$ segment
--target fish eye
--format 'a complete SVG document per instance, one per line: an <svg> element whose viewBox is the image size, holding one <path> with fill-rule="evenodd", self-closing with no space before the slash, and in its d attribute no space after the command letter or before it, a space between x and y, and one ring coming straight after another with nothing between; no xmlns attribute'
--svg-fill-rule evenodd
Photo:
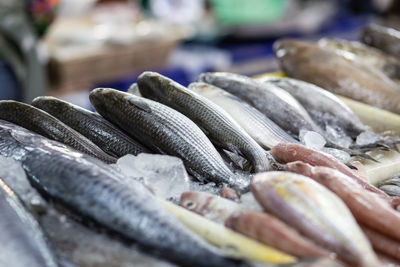
<svg viewBox="0 0 400 267"><path fill-rule="evenodd" d="M196 208L196 203L190 200L188 200L184 202L183 205L185 207L190 210L192 210Z"/></svg>

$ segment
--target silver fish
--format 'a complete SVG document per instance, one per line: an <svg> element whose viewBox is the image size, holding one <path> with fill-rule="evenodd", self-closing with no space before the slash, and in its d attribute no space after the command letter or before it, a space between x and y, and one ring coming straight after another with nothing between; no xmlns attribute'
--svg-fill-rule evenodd
<svg viewBox="0 0 400 267"><path fill-rule="evenodd" d="M281 142L299 143L298 141L288 134L266 116L259 111L258 110L242 100L226 91L212 85L204 83L191 83L189 88L212 101L229 113L234 120L255 140L265 149L269 149Z"/></svg>
<svg viewBox="0 0 400 267"><path fill-rule="evenodd" d="M136 155L140 153L148 153L151 151L142 145L99 115L83 108L53 97L48 96L36 97L32 102L32 105L45 111L52 115L64 123L80 133L97 145L104 151L113 156L118 158L128 154Z"/></svg>
<svg viewBox="0 0 400 267"><path fill-rule="evenodd" d="M214 147L199 127L184 115L160 103L144 98L121 92L116 90L103 88L99 88L92 91L90 95L90 100L92 104L99 113L108 120L117 125L133 136L142 143L153 150L166 154L180 157L183 161L187 169L192 175L201 180L212 181L218 183L225 183L242 190L248 186L249 182L249 177L245 177L234 174L225 164L223 160Z"/></svg>
<svg viewBox="0 0 400 267"><path fill-rule="evenodd" d="M313 131L320 133L323 132L313 121L307 112L295 98L285 91L278 87L261 83L246 76L230 73L217 72L215 73L204 73L199 76L198 81L208 83L223 89L247 102L257 109L278 125L284 130L298 136L301 129Z"/></svg>
<svg viewBox="0 0 400 267"><path fill-rule="evenodd" d="M154 72L144 72L139 77L137 81L141 95L148 98L166 105L182 113L196 123L206 134L214 144L242 155L251 161L255 172L261 172L269 169L268 160L263 149L247 134L241 126L237 124L231 116L217 105L206 98L194 92L166 77Z"/></svg>
<svg viewBox="0 0 400 267"><path fill-rule="evenodd" d="M30 105L12 100L6 100L4 101L0 101L0 119L1 119L11 122L49 138L65 144L77 150L100 159L108 163L116 162L116 158L109 155L102 150L90 140L54 117L46 112Z"/></svg>
<svg viewBox="0 0 400 267"><path fill-rule="evenodd" d="M168 212L164 208L141 183L124 176L98 160L60 145L56 142L44 138L19 127L8 124L0 123L0 136L2 141L0 147L0 154L11 157L21 162L32 184L42 193L77 213L91 219L128 239L133 241L165 258L182 265L193 266L226 266L238 264L238 262L228 259L215 252L211 247L189 230Z"/></svg>
<svg viewBox="0 0 400 267"><path fill-rule="evenodd" d="M263 81L266 83L275 85L287 91L299 101L311 116L316 123L320 124L321 128L327 130L327 127L331 127L335 131L342 136L349 136L350 138L355 140L360 134L368 131L372 131L368 126L364 125L356 114L344 103L332 93L317 86L303 81L289 78L277 78L267 78ZM357 148L366 147L369 149L387 147L396 149L395 145L398 141L394 138L380 136L376 134L378 141L360 146L352 145Z"/></svg>

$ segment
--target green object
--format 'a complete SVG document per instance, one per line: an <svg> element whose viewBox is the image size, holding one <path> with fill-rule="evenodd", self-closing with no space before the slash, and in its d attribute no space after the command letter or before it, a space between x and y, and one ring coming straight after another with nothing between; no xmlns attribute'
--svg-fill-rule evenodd
<svg viewBox="0 0 400 267"><path fill-rule="evenodd" d="M218 22L225 26L234 26L267 23L274 22L282 18L285 9L288 2L287 0L245 0L247 1L239 0L212 0L211 3Z"/></svg>

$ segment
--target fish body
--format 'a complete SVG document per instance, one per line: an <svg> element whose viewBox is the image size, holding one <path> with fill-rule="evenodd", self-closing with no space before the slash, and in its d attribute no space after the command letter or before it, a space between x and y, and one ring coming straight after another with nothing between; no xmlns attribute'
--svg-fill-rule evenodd
<svg viewBox="0 0 400 267"><path fill-rule="evenodd" d="M371 66L378 69L391 78L400 78L400 61L394 57L390 56L375 48L364 44L357 41L350 41L342 39L332 39L324 38L318 41L318 45L324 47L333 49L336 53L345 57L350 60L362 62L367 65Z"/></svg>
<svg viewBox="0 0 400 267"><path fill-rule="evenodd" d="M341 95L384 109L399 113L400 111L400 98L397 85L380 72L364 64L355 64L344 57L340 56L330 49L323 48L313 43L296 40L286 39L277 41L274 45L275 53L282 69L288 76L317 85L333 93Z"/></svg>
<svg viewBox="0 0 400 267"><path fill-rule="evenodd" d="M312 167L311 165L300 162L293 162L286 165L286 170L301 174L310 177L333 192L344 201L358 221L372 228L389 236L396 238L400 241L400 229L396 226L400 224L400 214L392 208L390 204L379 196L371 192L364 189L351 178L336 170L325 167Z"/></svg>
<svg viewBox="0 0 400 267"><path fill-rule="evenodd" d="M389 202L391 202L391 198L385 193L381 190L372 185L362 177L361 177L354 172L347 166L338 160L333 157L329 155L310 148L308 148L302 145L298 144L280 143L271 150L271 153L276 160L282 163L287 163L297 161L302 161L309 164L313 166L319 166L328 167L339 171L352 178L356 183L360 185L364 188L378 195Z"/></svg>
<svg viewBox="0 0 400 267"><path fill-rule="evenodd" d="M189 88L210 100L226 111L254 140L265 149L270 149L275 145L281 142L285 142L298 143L298 141L288 134L261 112L246 102L226 91L206 83L191 83Z"/></svg>
<svg viewBox="0 0 400 267"><path fill-rule="evenodd" d="M0 238L2 246L0 252L0 266L24 267L28 266L35 267L58 267L57 260L56 260L39 225L32 215L26 211L13 191L0 178L0 208L1 212L0 221L0 225L1 233Z"/></svg>
<svg viewBox="0 0 400 267"><path fill-rule="evenodd" d="M356 222L354 218L342 200L333 193L308 177L288 172L265 172L267 173L257 174L253 179L251 185L251 189L257 200L263 207L268 212L276 216L299 231L302 234L327 249L335 252L340 259L357 266L378 266L380 265L367 239Z"/></svg>
<svg viewBox="0 0 400 267"><path fill-rule="evenodd" d="M356 114L345 104L337 97L333 94L315 85L295 79L287 78L271 78L264 81L267 83L271 83L285 90L298 100L312 117L314 121L324 128L328 125L332 125L337 126L345 131L347 135L351 136L353 138L357 137L362 132L368 130L368 127L362 123Z"/></svg>
<svg viewBox="0 0 400 267"><path fill-rule="evenodd" d="M218 223L223 224L228 217L233 213L241 209L240 205L237 203L228 199L219 196L204 192L189 191L182 193L180 201L180 205L185 208L191 211L201 215L208 219Z"/></svg>
<svg viewBox="0 0 400 267"><path fill-rule="evenodd" d="M53 97L45 96L43 97L38 97L33 100L32 105L47 112L86 137L98 146L104 151L113 156L118 158L128 154L136 155L140 153L149 153L149 150L106 120L99 115L83 108Z"/></svg>
<svg viewBox="0 0 400 267"><path fill-rule="evenodd" d="M30 105L12 100L7 100L3 101L0 101L0 119L11 122L51 139L61 142L77 150L100 159L108 163L116 162L116 158L109 155L102 150L90 140L54 117L46 112Z"/></svg>
<svg viewBox="0 0 400 267"><path fill-rule="evenodd" d="M100 88L92 91L90 95L91 102L97 111L105 118L118 126L130 134L136 139L151 149L166 154L176 156L182 159L189 173L201 180L212 181L218 183L226 183L234 187L243 189L247 187L249 182L247 178L235 174L227 167L215 148L198 126L184 115L160 103L144 98L117 91L118 90Z"/></svg>
<svg viewBox="0 0 400 267"><path fill-rule="evenodd" d="M8 125L0 124L0 135L3 141L9 145L0 148L0 154L9 154L13 149L15 152L24 151L23 155L14 155L13 158L20 161L34 187L47 196L60 203L77 213L93 220L129 240L133 241L167 259L184 266L228 266L238 264L238 262L230 260L216 253L211 247L189 230L172 216L164 208L141 183L124 176L98 160L67 148L23 129Z"/></svg>
<svg viewBox="0 0 400 267"><path fill-rule="evenodd" d="M208 99L160 74L153 72L144 72L139 77L137 81L141 95L148 98L166 105L182 113L196 123L216 145L243 155L252 162L254 172L266 171L269 167L268 160L263 149L238 125L230 115L218 106Z"/></svg>
<svg viewBox="0 0 400 267"><path fill-rule="evenodd" d="M275 86L262 83L245 76L229 73L218 72L216 73L203 73L198 79L198 81L208 83L227 91L245 101L257 109L278 125L284 130L298 136L301 129L314 131L321 133L322 131L313 121L307 112L295 98L285 91Z"/></svg>
<svg viewBox="0 0 400 267"><path fill-rule="evenodd" d="M375 47L386 53L400 59L400 31L395 29L375 24L371 24L362 31L361 36L361 41L370 46Z"/></svg>
<svg viewBox="0 0 400 267"><path fill-rule="evenodd" d="M234 213L226 219L225 224L228 227L234 230L259 241L267 245L274 247L291 255L301 258L314 258L327 257L331 254L326 250L319 247L310 240L302 236L295 230L284 223L275 217L266 213L251 211L240 211Z"/></svg>

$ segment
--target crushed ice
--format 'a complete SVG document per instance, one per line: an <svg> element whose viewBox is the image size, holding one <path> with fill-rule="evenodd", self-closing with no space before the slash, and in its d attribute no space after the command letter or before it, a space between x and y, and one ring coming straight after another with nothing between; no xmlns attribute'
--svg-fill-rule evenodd
<svg viewBox="0 0 400 267"><path fill-rule="evenodd" d="M382 140L382 136L371 131L365 131L363 132L357 136L356 143L357 145L362 146L363 146L376 143Z"/></svg>
<svg viewBox="0 0 400 267"><path fill-rule="evenodd" d="M316 132L307 130L301 129L299 135L300 141L306 146L310 148L320 150L325 146L326 142L326 141L323 136Z"/></svg>

